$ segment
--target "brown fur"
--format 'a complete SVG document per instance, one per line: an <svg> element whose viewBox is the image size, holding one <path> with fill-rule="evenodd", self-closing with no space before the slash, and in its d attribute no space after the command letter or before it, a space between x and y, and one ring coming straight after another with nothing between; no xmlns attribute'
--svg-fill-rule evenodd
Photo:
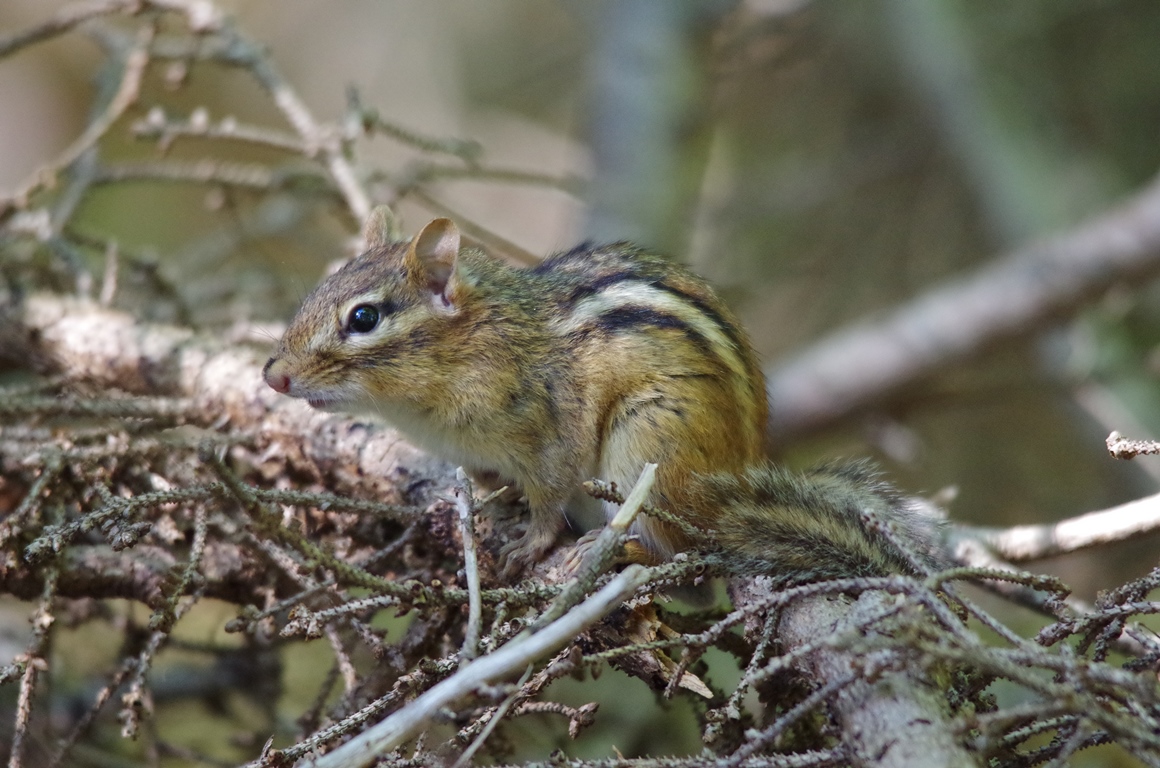
<svg viewBox="0 0 1160 768"><path fill-rule="evenodd" d="M857 550L856 560L882 543L868 536L846 506L830 504L841 492L859 493L856 479L835 491L833 477L797 478L760 468L767 411L763 377L745 332L707 284L681 266L625 243L579 249L555 255L534 269L515 269L459 244L458 232L448 220L435 220L409 243L379 243L325 280L306 299L265 370L270 386L321 406L378 411L418 444L479 474L489 473L523 487L533 515L526 535L507 551L513 562L532 562L550 546L564 523L566 507L584 480L596 475L630 488L646 461L659 464L653 502L709 530L744 557L761 554L750 533L795 542L801 553L778 557L785 566L800 568L828 549ZM649 553L664 558L691 545L674 528L646 519L637 528ZM374 331L358 334L347 327L352 308L373 305L382 317ZM778 497L778 484L795 491ZM812 536L833 544L809 545Z"/></svg>

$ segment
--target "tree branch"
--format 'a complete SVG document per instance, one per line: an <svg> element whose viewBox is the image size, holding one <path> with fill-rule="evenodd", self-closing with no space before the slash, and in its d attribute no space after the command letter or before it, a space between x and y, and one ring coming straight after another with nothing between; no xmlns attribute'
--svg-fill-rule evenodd
<svg viewBox="0 0 1160 768"><path fill-rule="evenodd" d="M1010 562L1026 562L1133 538L1143 534L1160 530L1160 493L1105 510L1088 513L1050 524L1013 526L1005 529L972 529L965 527L957 529L958 534L978 538L997 555Z"/></svg>
<svg viewBox="0 0 1160 768"><path fill-rule="evenodd" d="M1033 333L1049 323L1075 314L1095 297L1117 283L1144 279L1160 272L1160 180L1154 180L1130 200L1066 232L1019 249L988 264L973 275L935 287L879 320L870 320L842 329L815 343L797 356L767 371L771 406L770 435L779 442L820 430L889 399L909 385L947 365L974 356L996 342Z"/></svg>
<svg viewBox="0 0 1160 768"><path fill-rule="evenodd" d="M417 480L442 489L454 484L453 468L404 442L393 430L350 416L315 412L303 403L279 395L268 388L260 377L265 356L252 347L232 346L179 327L138 323L132 316L83 298L37 294L0 304L0 358L34 363L43 371L61 372L66 378L133 393L190 399L192 412L203 414L207 423L225 418L234 429L254 436L266 459L285 461L292 468L321 480L335 493L399 503L400 488L414 490Z"/></svg>
<svg viewBox="0 0 1160 768"><path fill-rule="evenodd" d="M934 765L964 767L977 764L955 738L952 720L946 715L945 696L895 635L885 620L900 611L919 611L918 607L884 591L869 590L856 599L830 592L805 593L784 606L778 626L780 658L773 661L779 666L791 664L804 671L840 725L849 765L898 768ZM786 595L771 591L767 580L733 580L729 590L739 610ZM768 739L776 740L780 730L764 738L758 737L733 755L729 765L739 765ZM864 638L873 650L858 647L852 639ZM913 621L906 621L907 631L913 631Z"/></svg>

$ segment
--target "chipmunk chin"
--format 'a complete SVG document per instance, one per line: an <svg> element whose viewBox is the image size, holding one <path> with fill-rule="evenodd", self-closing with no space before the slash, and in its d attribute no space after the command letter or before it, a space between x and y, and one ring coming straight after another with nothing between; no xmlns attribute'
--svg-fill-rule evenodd
<svg viewBox="0 0 1160 768"><path fill-rule="evenodd" d="M313 409L329 412L333 412L342 410L345 401L332 397L307 397L306 401Z"/></svg>

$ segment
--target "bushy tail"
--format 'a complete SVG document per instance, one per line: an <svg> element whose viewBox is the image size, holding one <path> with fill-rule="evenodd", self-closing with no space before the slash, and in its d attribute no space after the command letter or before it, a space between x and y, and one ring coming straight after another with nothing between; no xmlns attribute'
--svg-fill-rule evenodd
<svg viewBox="0 0 1160 768"><path fill-rule="evenodd" d="M925 570L937 570L945 566L945 557L936 546L939 522L917 511L893 486L881 479L876 468L869 462L827 464L802 474L768 464L756 466L739 475L713 474L696 477L692 489L692 507L706 519L718 521L713 532L730 565L736 563L738 572L768 574L794 582L833 578L898 574L920 574Z"/></svg>

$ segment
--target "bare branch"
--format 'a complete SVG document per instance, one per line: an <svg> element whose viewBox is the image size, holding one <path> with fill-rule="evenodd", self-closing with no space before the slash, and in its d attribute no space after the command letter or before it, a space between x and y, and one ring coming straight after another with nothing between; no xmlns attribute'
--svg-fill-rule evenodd
<svg viewBox="0 0 1160 768"><path fill-rule="evenodd" d="M241 124L233 117L224 118L216 124L211 123L207 112L203 109L195 110L187 121L169 119L162 109L158 107L151 110L145 118L134 123L132 131L139 138L156 139L161 150L167 150L178 138L200 138L235 141L297 154L305 153L307 148L300 138L280 131L258 126Z"/></svg>
<svg viewBox="0 0 1160 768"><path fill-rule="evenodd" d="M28 46L68 32L80 24L93 18L126 10L132 10L141 6L141 0L94 0L90 2L80 2L71 4L61 9L51 18L33 27L0 39L0 59L12 54Z"/></svg>
<svg viewBox="0 0 1160 768"><path fill-rule="evenodd" d="M1106 439L1106 444L1109 454L1115 458L1123 460L1129 460L1140 455L1151 455L1160 454L1160 442L1152 440L1131 440L1124 437L1117 431L1112 431Z"/></svg>
<svg viewBox="0 0 1160 768"><path fill-rule="evenodd" d="M47 657L51 635L50 629L56 620L53 611L53 601L57 595L57 570L51 567L45 575L40 603L32 619L33 627L33 639L19 661L24 666L16 708L16 719L11 741L8 768L20 768L24 764L23 757L24 743L28 735L33 697L39 674L48 670Z"/></svg>
<svg viewBox="0 0 1160 768"><path fill-rule="evenodd" d="M88 124L85 130L62 152L50 163L36 170L30 178L18 185L16 191L7 199L0 199L0 216L10 207L23 208L28 204L29 197L37 190L52 183L54 178L102 139L112 126L137 100L145 70L149 62L148 48L153 36L152 28L144 25L139 32L135 43L125 56L122 68L122 76L116 92L100 115Z"/></svg>
<svg viewBox="0 0 1160 768"><path fill-rule="evenodd" d="M1089 604L1070 595L1061 601L1059 594L1045 594L1029 587L1021 578L1007 581L988 579L984 583L987 588L996 593L1002 595L1013 603L1033 609L1047 616L1069 620L1091 613L1093 609ZM955 545L956 559L971 568L1009 574L1016 576L1022 573L1013 565L999 558L979 540L968 535L959 539ZM1115 640L1115 646L1128 655L1145 658L1160 654L1160 643L1151 630L1138 625L1127 624L1123 628L1123 634Z"/></svg>
<svg viewBox="0 0 1160 768"><path fill-rule="evenodd" d="M746 607L760 602L781 601L797 593L783 608L778 628L782 656L773 661L778 668L792 665L805 668L819 689L814 693L829 704L842 725L843 745L850 750L849 761L851 765L902 766L973 766L977 764L955 738L950 721L943 717L942 695L921 670L878 641L889 637L894 630L884 620L896 614L919 610L917 606L876 590L865 592L856 600L812 590L810 586L773 593L765 581L743 582L738 580L730 585L737 606ZM775 740L788 725L788 714L777 722L778 727L735 752L728 765L743 765L742 760L758 753L761 746ZM853 646L868 640L873 650ZM803 702L803 706L816 706L820 702Z"/></svg>
<svg viewBox="0 0 1160 768"><path fill-rule="evenodd" d="M362 181L343 151L337 127L325 126L318 122L297 93L283 77L269 56L250 41L237 35L230 41L239 51L258 83L269 92L275 104L308 147L320 152L333 180L341 192L353 217L360 223L367 219L373 206Z"/></svg>
<svg viewBox="0 0 1160 768"><path fill-rule="evenodd" d="M461 654L461 665L466 663L477 656L482 622L482 602L480 596L480 585L473 520L473 515L475 511L472 485L464 470L460 467L456 473L458 484L455 490L455 499L464 551L464 566L469 598L469 611L468 622Z"/></svg>
<svg viewBox="0 0 1160 768"><path fill-rule="evenodd" d="M174 326L138 324L130 314L104 308L94 301L39 294L15 304L0 304L0 358L39 361L41 369L63 372L69 379L130 392L189 399L192 411L213 420L224 416L234 428L257 436L270 459L279 458L302 471L326 479L334 493L399 502L397 479L401 470L411 483L415 473L434 479L435 486L446 488L453 484L451 467L403 442L392 430L352 417L313 411L302 403L276 395L260 378L264 357L252 348L228 345Z"/></svg>
<svg viewBox="0 0 1160 768"><path fill-rule="evenodd" d="M1160 178L1126 202L1066 232L999 257L973 275L933 288L880 320L863 322L836 332L768 371L768 389L771 405L770 436L776 441L823 429L887 399L915 381L951 363L971 357L1000 340L1029 334L1075 313L1101 293L1119 282L1141 280L1160 271Z"/></svg>
<svg viewBox="0 0 1160 768"><path fill-rule="evenodd" d="M1085 514L1050 524L1036 525L1021 525L999 530L962 527L958 529L959 533L977 538L1001 557L1010 562L1026 562L1133 538L1144 533L1160 530L1160 493L1109 509Z"/></svg>

